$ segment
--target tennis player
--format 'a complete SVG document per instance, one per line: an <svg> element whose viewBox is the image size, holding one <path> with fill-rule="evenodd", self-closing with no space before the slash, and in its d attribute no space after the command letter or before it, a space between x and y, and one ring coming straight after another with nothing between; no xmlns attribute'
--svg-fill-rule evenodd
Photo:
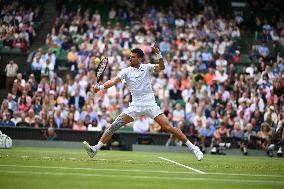
<svg viewBox="0 0 284 189"><path fill-rule="evenodd" d="M101 85L93 85L92 88L95 92L109 88L117 84L123 80L125 80L130 90L132 97L132 101L127 109L119 115L106 131L105 131L100 140L95 146L90 146L85 140L83 143L84 147L91 158L93 158L103 145L107 143L111 138L115 131L127 124L133 121L137 118L142 115L148 116L156 121L163 129L172 134L184 143L185 143L188 148L195 156L197 160L201 160L203 158L203 154L198 147L192 144L186 137L179 128L174 128L169 122L167 118L163 113L158 105L156 104L154 95L151 84L151 76L154 71L163 71L165 67L162 55L156 43L152 47L154 53L156 54L156 59L158 60L158 64L142 64L142 60L144 56L144 54L142 50L138 48L133 49L130 54L130 66L126 68L121 70L119 74L115 77Z"/></svg>

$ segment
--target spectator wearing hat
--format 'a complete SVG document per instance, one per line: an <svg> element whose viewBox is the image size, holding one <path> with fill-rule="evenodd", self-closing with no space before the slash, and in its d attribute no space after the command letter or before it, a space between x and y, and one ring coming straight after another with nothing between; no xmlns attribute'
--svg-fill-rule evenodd
<svg viewBox="0 0 284 189"><path fill-rule="evenodd" d="M275 110L275 107L272 105L270 105L267 111L266 113L265 111L264 117L264 121L270 122L271 121L272 121L272 125L270 126L275 127L276 127L278 123L279 119L278 115Z"/></svg>
<svg viewBox="0 0 284 189"><path fill-rule="evenodd" d="M240 51L238 50L236 50L235 53L232 58L232 62L235 63L242 63L243 61L243 60L240 55Z"/></svg>

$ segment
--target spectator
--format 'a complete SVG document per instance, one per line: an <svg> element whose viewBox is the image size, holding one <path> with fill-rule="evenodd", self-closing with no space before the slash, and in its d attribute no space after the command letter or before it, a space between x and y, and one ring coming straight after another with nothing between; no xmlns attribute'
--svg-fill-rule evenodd
<svg viewBox="0 0 284 189"><path fill-rule="evenodd" d="M80 110L83 106L85 101L83 97L81 96L80 95L80 88L77 88L73 97L72 95L69 101L69 105L74 104L74 105L76 109L80 108Z"/></svg>
<svg viewBox="0 0 284 189"><path fill-rule="evenodd" d="M212 138L215 132L215 128L212 126L211 125L209 120L206 120L205 125L205 127L203 127L199 128L198 133L198 134L200 137L200 145L202 149L202 151L205 151L204 146L205 148L205 144L206 138L210 138L211 140L211 136Z"/></svg>
<svg viewBox="0 0 284 189"><path fill-rule="evenodd" d="M18 111L14 111L13 114L11 121L15 124L15 127L21 120L21 115Z"/></svg>
<svg viewBox="0 0 284 189"><path fill-rule="evenodd" d="M73 130L84 131L88 130L87 129L87 128L84 124L83 120L80 118L78 119L80 120L76 121L78 122L73 125Z"/></svg>
<svg viewBox="0 0 284 189"><path fill-rule="evenodd" d="M10 60L8 64L7 64L5 68L6 76L6 89L8 89L12 88L13 83L16 78L18 70L18 65L13 61L15 60Z"/></svg>
<svg viewBox="0 0 284 189"><path fill-rule="evenodd" d="M270 145L272 141L271 129L268 123L264 122L261 126L261 130L257 132L257 135L258 139L257 143L260 147L261 148L264 150L266 150L268 155L271 156L273 155L271 151L270 150Z"/></svg>
<svg viewBox="0 0 284 189"><path fill-rule="evenodd" d="M42 128L43 126L43 125L40 121L40 116L39 115L35 115L34 120L34 121L35 122L31 123L31 127L36 128Z"/></svg>
<svg viewBox="0 0 284 189"><path fill-rule="evenodd" d="M6 119L1 122L0 125L3 126L7 126L14 127L15 125L16 124L12 121L11 120L11 114L10 113L6 113L6 117L5 115Z"/></svg>
<svg viewBox="0 0 284 189"><path fill-rule="evenodd" d="M102 127L100 127L99 128L97 119L94 119L91 124L88 125L88 131L102 131Z"/></svg>
<svg viewBox="0 0 284 189"><path fill-rule="evenodd" d="M133 127L133 131L135 132L144 133L149 131L150 125L151 124L149 118L145 118L144 116L140 116L139 119L138 118L135 122L134 120Z"/></svg>
<svg viewBox="0 0 284 189"><path fill-rule="evenodd" d="M54 141L58 139L58 137L53 127L49 127L47 130L47 132L46 137L47 141Z"/></svg>
<svg viewBox="0 0 284 189"><path fill-rule="evenodd" d="M26 118L25 119L25 120L28 124L30 127L34 122L34 110L33 109L29 109L28 112L28 114Z"/></svg>
<svg viewBox="0 0 284 189"><path fill-rule="evenodd" d="M15 125L18 127L28 127L29 125L25 120L26 116L25 112L22 112L21 115L21 121L20 121Z"/></svg>

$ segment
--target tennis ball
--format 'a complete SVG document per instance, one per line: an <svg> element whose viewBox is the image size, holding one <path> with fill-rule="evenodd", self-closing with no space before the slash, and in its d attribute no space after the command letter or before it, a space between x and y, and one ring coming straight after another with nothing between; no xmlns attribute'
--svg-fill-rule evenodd
<svg viewBox="0 0 284 189"><path fill-rule="evenodd" d="M96 57L94 61L95 61L96 64L99 64L100 62L100 58Z"/></svg>

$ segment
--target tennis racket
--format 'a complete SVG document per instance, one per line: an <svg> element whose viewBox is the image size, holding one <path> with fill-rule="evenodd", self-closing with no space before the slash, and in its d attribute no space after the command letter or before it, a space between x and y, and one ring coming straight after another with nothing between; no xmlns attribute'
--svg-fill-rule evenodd
<svg viewBox="0 0 284 189"><path fill-rule="evenodd" d="M103 73L104 73L107 67L108 63L108 59L109 58L106 57L102 58L96 69L97 83L98 84L101 80L102 82L103 77Z"/></svg>

